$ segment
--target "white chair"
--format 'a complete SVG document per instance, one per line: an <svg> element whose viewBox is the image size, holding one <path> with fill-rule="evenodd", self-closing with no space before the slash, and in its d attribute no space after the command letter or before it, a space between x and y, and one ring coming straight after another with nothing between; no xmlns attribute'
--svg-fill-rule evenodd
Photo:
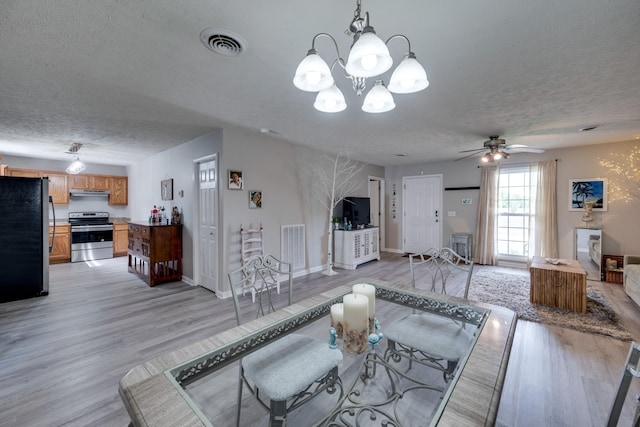
<svg viewBox="0 0 640 427"><path fill-rule="evenodd" d="M255 398L270 414L270 426L285 426L288 413L299 407L324 391L332 395L340 388L339 400L343 393L341 381L338 375L338 366L343 358L340 350L329 348L328 340L324 341L305 335L292 333L282 337L244 357L240 363L240 375L238 387L236 425L240 426L240 420L243 389L245 385ZM290 266L270 255L251 257L245 265L228 275L231 288L238 326L242 323L243 318L236 288L241 287L248 272L264 280L278 280L279 275L286 275L289 286L289 305L292 297L292 274ZM265 314L261 307L257 314ZM274 308L270 300L269 307Z"/></svg>
<svg viewBox="0 0 640 427"><path fill-rule="evenodd" d="M473 337L473 332L466 328L464 323L439 315L422 312L409 315L393 323L385 329L385 336L388 340L388 347L384 357L388 361L399 362L404 358L409 359L409 370L412 363L416 362L442 371L446 383L453 377L458 363L469 351ZM441 284L440 292L446 293L446 281L453 274L462 273L465 279L464 298L467 298L474 263L460 256L447 247L442 249L430 249L423 253L410 255L411 284L415 288L416 276L419 274L431 281L431 291L437 292L437 283Z"/></svg>

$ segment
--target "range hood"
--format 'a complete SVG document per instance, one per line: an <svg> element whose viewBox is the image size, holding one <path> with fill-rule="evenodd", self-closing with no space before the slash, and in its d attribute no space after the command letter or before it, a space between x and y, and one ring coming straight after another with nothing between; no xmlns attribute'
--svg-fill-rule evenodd
<svg viewBox="0 0 640 427"><path fill-rule="evenodd" d="M100 196L107 197L109 196L110 192L107 190L85 190L74 189L70 190L70 195L74 197Z"/></svg>

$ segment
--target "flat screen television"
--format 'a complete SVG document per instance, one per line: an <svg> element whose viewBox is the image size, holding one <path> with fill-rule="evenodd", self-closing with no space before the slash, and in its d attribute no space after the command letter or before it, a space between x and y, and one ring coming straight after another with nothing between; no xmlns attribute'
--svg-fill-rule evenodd
<svg viewBox="0 0 640 427"><path fill-rule="evenodd" d="M371 223L370 218L370 198L366 197L347 197L342 201L343 214L355 229L358 225L368 225Z"/></svg>

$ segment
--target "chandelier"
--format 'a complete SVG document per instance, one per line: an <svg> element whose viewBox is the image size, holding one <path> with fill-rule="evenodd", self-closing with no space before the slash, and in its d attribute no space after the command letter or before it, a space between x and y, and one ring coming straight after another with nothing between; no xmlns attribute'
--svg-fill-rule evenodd
<svg viewBox="0 0 640 427"><path fill-rule="evenodd" d="M346 34L354 38L346 63L341 56L335 39L327 33L319 33L313 37L311 49L297 67L293 81L294 85L303 91L318 92L314 105L317 110L331 113L343 111L346 107L344 95L336 84L332 75L332 71L336 64L343 70L345 78L351 80L352 86L357 95L362 95L366 88L366 79L376 77L373 85L363 100L362 110L369 113L380 113L390 111L396 107L391 92L401 94L418 92L427 88L429 84L425 70L416 59L415 55L411 50L410 40L405 36L400 34L391 36L384 42L376 34L369 22L368 11L361 18L361 0L357 0L353 19ZM387 88L380 76L394 65L387 46L392 39L403 38L408 43L408 52L392 74ZM330 68L315 49L316 40L321 37L327 37L332 41L336 51L336 58Z"/></svg>

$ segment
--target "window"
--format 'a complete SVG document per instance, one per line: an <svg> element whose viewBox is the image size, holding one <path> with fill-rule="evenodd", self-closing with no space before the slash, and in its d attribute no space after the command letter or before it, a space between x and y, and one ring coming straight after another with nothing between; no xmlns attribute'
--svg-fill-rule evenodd
<svg viewBox="0 0 640 427"><path fill-rule="evenodd" d="M535 196L532 193L532 183L536 182L534 174L529 167L513 167L509 168L501 168L499 174L498 190L497 247L498 256L502 258L523 259L527 257L529 249L530 224L533 224L534 208L532 201Z"/></svg>

